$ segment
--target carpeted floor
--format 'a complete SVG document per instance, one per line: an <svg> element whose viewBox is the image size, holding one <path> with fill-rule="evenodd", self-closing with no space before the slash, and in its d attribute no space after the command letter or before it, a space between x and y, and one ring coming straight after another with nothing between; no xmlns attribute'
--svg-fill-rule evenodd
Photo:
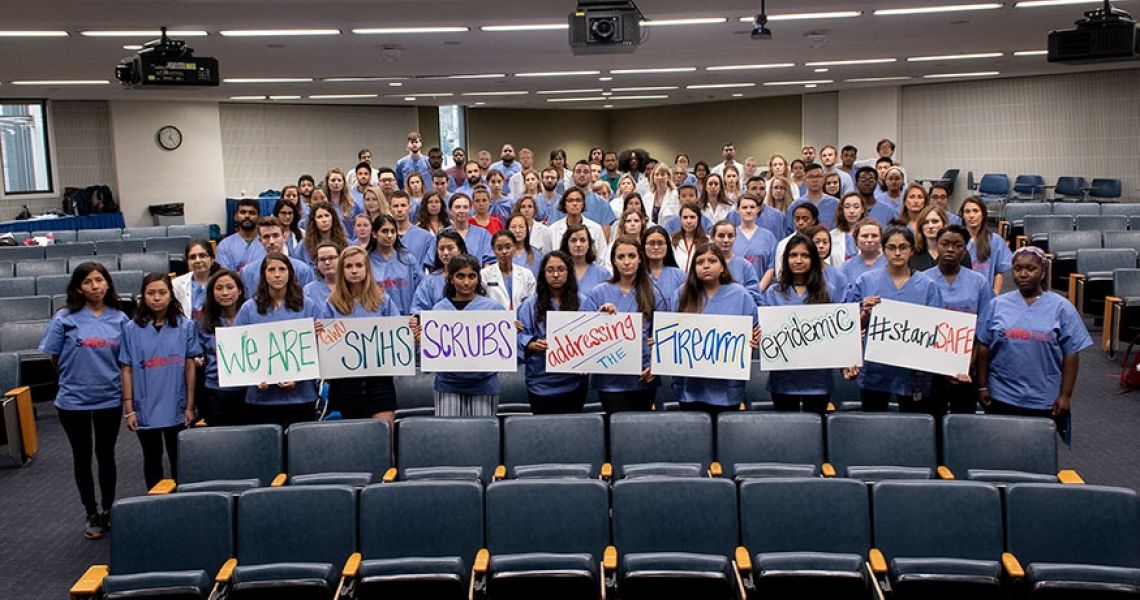
<svg viewBox="0 0 1140 600"><path fill-rule="evenodd" d="M26 468L0 469L0 598L18 600L65 599L69 587L88 565L108 561L108 540L93 542L83 538L83 513L72 481L70 452L63 432L50 405L37 405L39 413L40 452ZM1140 490L1140 471L1134 463L1140 452L1140 392L1117 395L1119 361L1110 361L1095 347L1084 351L1074 404L1073 448L1060 447L1061 467L1077 469L1089 483L1124 486ZM123 428L118 443L118 495L122 497L144 494L140 451L135 436Z"/></svg>

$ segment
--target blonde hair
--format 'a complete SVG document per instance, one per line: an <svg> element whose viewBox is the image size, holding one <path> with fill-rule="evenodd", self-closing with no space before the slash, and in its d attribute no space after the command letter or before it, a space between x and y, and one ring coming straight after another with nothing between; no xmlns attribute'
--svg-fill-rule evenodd
<svg viewBox="0 0 1140 600"><path fill-rule="evenodd" d="M341 315L350 315L358 300L360 304L366 311L375 312L380 308L384 301L384 291L374 280L371 264L367 250L358 246L349 246L341 252L337 265L337 281L334 289L330 294L328 301ZM344 267L346 259L358 255L363 257L365 268L365 279L360 288L355 294L350 290L344 274Z"/></svg>

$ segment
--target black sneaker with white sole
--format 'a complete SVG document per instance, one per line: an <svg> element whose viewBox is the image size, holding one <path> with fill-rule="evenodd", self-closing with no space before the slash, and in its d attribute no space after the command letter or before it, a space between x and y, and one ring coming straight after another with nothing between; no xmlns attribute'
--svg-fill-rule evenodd
<svg viewBox="0 0 1140 600"><path fill-rule="evenodd" d="M104 528L100 514L91 514L86 517L85 528L85 537L90 540L100 540L104 535Z"/></svg>

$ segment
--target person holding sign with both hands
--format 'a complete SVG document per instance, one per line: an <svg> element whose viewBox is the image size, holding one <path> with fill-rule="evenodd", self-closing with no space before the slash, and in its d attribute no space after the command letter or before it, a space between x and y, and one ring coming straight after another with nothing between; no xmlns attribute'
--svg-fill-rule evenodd
<svg viewBox="0 0 1140 600"><path fill-rule="evenodd" d="M586 299L579 294L577 280L572 275L572 260L564 252L556 250L542 257L536 294L528 298L517 310L518 319L523 324L518 336L519 354L524 357L526 385L532 412L538 414L576 413L582 411L588 390L587 376L565 373L547 373L546 366L548 313L552 311L571 311L585 310Z"/></svg>

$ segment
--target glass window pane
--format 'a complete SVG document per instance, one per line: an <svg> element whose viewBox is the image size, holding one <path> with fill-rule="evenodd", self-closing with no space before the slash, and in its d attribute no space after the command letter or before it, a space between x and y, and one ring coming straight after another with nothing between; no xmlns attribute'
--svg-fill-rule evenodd
<svg viewBox="0 0 1140 600"><path fill-rule="evenodd" d="M45 108L44 103L0 103L0 166L3 172L3 190L7 195L30 193L49 193L53 191L51 179Z"/></svg>
<svg viewBox="0 0 1140 600"><path fill-rule="evenodd" d="M440 147L445 159L445 166L449 167L454 165L452 158L452 151L458 147L465 147L465 127L464 123L465 113L465 107L454 105L439 106L439 117Z"/></svg>

